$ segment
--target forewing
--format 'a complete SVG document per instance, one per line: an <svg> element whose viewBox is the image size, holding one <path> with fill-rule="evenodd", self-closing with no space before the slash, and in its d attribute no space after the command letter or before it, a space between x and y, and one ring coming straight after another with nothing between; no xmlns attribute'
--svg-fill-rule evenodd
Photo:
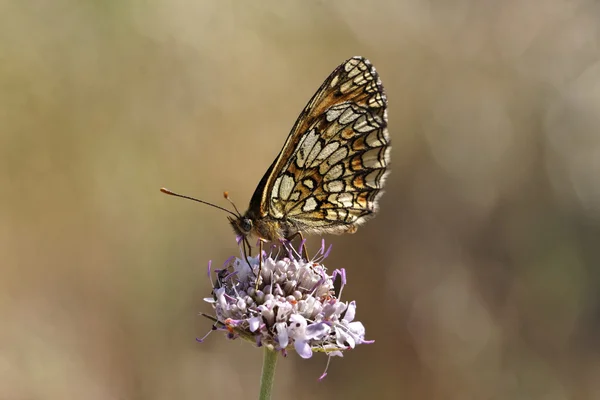
<svg viewBox="0 0 600 400"><path fill-rule="evenodd" d="M286 220L304 232L339 233L352 229L377 211L377 200L384 182L389 158L390 141L387 129L387 102L382 85L374 68L365 58L355 57L346 61L333 71L307 105L294 126L281 152L261 182L251 201L251 207L259 207L262 216Z"/></svg>

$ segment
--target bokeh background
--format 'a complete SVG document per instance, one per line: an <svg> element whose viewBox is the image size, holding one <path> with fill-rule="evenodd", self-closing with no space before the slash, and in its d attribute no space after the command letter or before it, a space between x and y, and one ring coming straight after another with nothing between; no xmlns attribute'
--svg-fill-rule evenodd
<svg viewBox="0 0 600 400"><path fill-rule="evenodd" d="M292 354L278 365L275 398L328 399L600 399L600 7L596 1L445 0L353 1L126 1L0 1L0 399L183 399L256 398L262 351L215 333L202 345L194 340L210 329L210 322L197 315L211 308L201 300L211 292L205 269L209 258L219 265L238 250L223 212L159 194L161 185L226 206L224 190L244 209L259 179L278 152L299 112L327 75L348 56L364 55L377 67L388 93L393 168L378 216L353 235L326 238L334 246L328 266L348 269L349 281L343 296L358 301L358 316L376 344L360 347L333 362L326 380L317 383L327 360L320 354L307 361ZM319 237L308 242L316 251Z"/></svg>

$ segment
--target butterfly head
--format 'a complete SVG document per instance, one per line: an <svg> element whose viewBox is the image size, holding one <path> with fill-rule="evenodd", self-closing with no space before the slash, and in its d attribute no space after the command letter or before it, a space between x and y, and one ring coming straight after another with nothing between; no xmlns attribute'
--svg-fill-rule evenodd
<svg viewBox="0 0 600 400"><path fill-rule="evenodd" d="M244 215L240 215L236 217L227 217L234 230L237 235L245 238L250 235L253 229L254 225L252 219Z"/></svg>

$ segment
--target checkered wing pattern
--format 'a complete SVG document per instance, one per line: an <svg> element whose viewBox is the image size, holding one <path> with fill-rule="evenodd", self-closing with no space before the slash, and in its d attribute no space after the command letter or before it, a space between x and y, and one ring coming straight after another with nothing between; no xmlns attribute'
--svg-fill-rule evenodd
<svg viewBox="0 0 600 400"><path fill-rule="evenodd" d="M308 234L343 233L356 231L357 227L377 212L378 200L388 172L390 141L387 129L387 100L379 76L369 61L361 57L353 57L336 68L309 102L296 122L279 155L267 172L253 195L247 215L251 215L259 236L272 236L265 239L286 238L299 232Z"/></svg>

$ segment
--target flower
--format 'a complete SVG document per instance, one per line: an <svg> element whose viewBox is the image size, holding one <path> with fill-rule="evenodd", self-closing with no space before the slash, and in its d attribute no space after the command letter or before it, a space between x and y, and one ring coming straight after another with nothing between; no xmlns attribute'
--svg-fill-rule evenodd
<svg viewBox="0 0 600 400"><path fill-rule="evenodd" d="M212 297L204 299L212 305L215 312L214 316L204 315L214 321L213 330L223 330L232 340L240 337L260 346L264 346L286 354L286 350L293 349L303 358L310 358L314 352L323 352L330 356L342 356L342 352L361 344L374 342L365 340L365 328L361 322L355 320L356 302L341 302L342 290L346 283L345 269L334 270L330 276L322 262L328 256L331 246L326 252L324 242L312 260L306 261L300 255L304 242L298 252L286 241L280 246L274 246L268 256L263 252L261 269L258 257L232 257L225 262L224 268L215 271L216 279L213 283ZM334 288L334 280L341 277L341 287L337 294ZM258 271L261 277L256 284ZM209 277L211 267L209 262Z"/></svg>

